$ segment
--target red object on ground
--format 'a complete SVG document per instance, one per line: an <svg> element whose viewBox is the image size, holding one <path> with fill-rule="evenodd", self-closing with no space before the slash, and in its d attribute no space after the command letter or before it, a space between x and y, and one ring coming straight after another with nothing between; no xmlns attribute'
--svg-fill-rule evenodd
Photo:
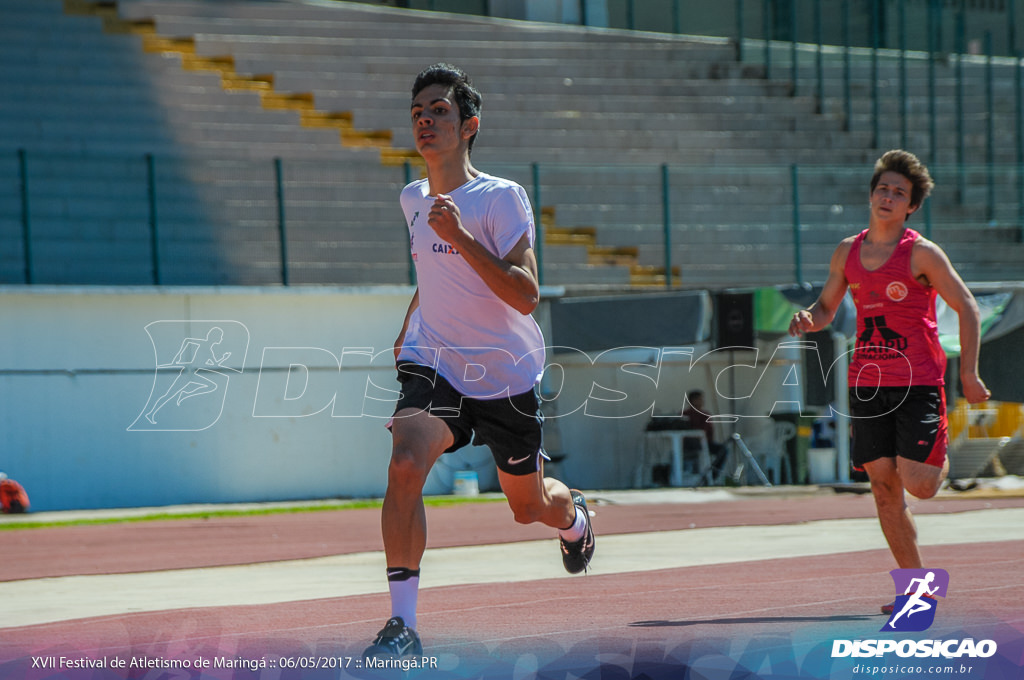
<svg viewBox="0 0 1024 680"><path fill-rule="evenodd" d="M30 505L27 493L23 487L17 482L8 478L0 480L0 507L3 513L9 514L26 512Z"/></svg>

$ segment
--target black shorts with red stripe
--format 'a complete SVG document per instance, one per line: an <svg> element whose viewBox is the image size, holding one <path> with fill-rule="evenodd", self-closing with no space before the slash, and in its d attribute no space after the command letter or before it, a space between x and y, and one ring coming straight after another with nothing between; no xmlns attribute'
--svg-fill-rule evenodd
<svg viewBox="0 0 1024 680"><path fill-rule="evenodd" d="M942 386L912 386L906 387L850 388L850 409L852 429L851 461L855 469L862 471L864 464L886 457L901 457L941 468L945 462L948 443L948 425L944 390Z"/></svg>

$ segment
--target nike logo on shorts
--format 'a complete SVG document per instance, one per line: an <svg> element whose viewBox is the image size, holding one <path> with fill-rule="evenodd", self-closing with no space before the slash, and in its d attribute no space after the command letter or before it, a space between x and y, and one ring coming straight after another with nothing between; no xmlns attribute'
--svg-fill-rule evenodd
<svg viewBox="0 0 1024 680"><path fill-rule="evenodd" d="M508 465L513 465L511 466L517 465L526 461L533 457L532 455L528 455L521 458L508 458L507 461Z"/></svg>

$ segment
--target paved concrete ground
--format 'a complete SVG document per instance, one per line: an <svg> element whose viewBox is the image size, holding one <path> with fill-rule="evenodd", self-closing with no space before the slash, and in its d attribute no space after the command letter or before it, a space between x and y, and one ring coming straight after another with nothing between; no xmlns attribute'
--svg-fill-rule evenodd
<svg viewBox="0 0 1024 680"><path fill-rule="evenodd" d="M810 489L591 492L599 547L589 575L569 578L561 568L556 542L546 527L515 525L503 502L429 508L430 544L423 566L420 625L426 646L449 666L445 677L534 677L514 669L539 663L568 664L574 678L629 657L625 677L729 678L763 639L785 640L780 654L804 670L835 637L879 636L878 604L892 597L891 560L877 524L871 496ZM379 510L370 509L22 529L0 533L0 540L25 556L15 564L0 565L0 679L62 680L101 677L32 667L32 661L62 654L108 660L142 653L161 660L195 657L285 661L312 649L356 656L387 615L383 556L379 549ZM1000 637L1000 663L1014 672L1024 667L1024 569L1024 499L1013 493L947 493L928 501L912 501L926 561L951 572L951 595L932 634ZM227 667L184 678L285 677L279 667L241 677ZM29 516L13 521L89 519L121 512ZM295 678L360 677L340 669L327 674L296 670ZM848 677L829 670L810 670L805 677ZM699 651L712 640L723 640L713 655ZM750 677L796 677L768 672ZM111 673L102 678L149 677ZM716 675L707 665L731 669ZM610 644L616 653L594 651ZM191 512L195 507L160 511Z"/></svg>

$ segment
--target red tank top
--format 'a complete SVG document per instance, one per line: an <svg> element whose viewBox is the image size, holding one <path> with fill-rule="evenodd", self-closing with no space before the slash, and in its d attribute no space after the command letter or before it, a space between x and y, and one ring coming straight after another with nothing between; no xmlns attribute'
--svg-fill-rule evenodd
<svg viewBox="0 0 1024 680"><path fill-rule="evenodd" d="M930 385L944 385L946 357L939 342L935 309L936 291L931 287L923 285L913 277L911 269L911 252L919 234L911 229L906 229L890 258L876 270L866 270L861 261L861 246L867 234L866 229L856 237L849 251L844 271L857 311L857 333L854 350L849 367L849 383L851 387Z"/></svg>

